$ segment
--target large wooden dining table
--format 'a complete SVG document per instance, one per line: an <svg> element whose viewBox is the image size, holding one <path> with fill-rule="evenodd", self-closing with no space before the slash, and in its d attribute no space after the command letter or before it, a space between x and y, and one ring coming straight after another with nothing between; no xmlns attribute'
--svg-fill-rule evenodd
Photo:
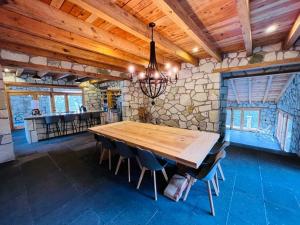
<svg viewBox="0 0 300 225"><path fill-rule="evenodd" d="M191 130L144 123L129 121L123 121L104 125L96 126L88 129L89 131L95 134L102 135L112 139L123 141L131 146L138 147L149 150L158 155L164 157L193 168L198 168L204 159L208 154L219 138L221 136L217 133Z"/></svg>

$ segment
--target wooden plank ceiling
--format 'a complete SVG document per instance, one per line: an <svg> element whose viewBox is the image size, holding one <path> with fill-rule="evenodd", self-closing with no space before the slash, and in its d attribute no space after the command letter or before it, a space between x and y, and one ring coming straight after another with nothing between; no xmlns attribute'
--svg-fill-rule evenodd
<svg viewBox="0 0 300 225"><path fill-rule="evenodd" d="M134 64L138 70L142 70L147 64L149 55L149 42L150 32L146 25L150 22L156 22L155 39L157 46L157 54L158 62L161 67L167 62L179 66L182 61L196 64L200 58L212 56L220 61L223 53L246 50L250 56L253 48L260 45L271 44L281 41L288 47L296 42L300 34L299 22L300 4L299 0L241 0L117 0L25 0L9 0L0 2L0 47L14 50L18 49L28 54L39 54L60 59L66 56L69 60L103 68L109 68L121 71L126 71L129 65ZM275 31L269 33L265 31L271 26L276 27Z"/></svg>
<svg viewBox="0 0 300 225"><path fill-rule="evenodd" d="M230 79L228 91L228 101L238 102L238 103L242 102L246 102L250 103L255 102L277 102L284 92L286 88L293 78L294 78L295 74L277 74L279 75L257 76L252 77L236 78Z"/></svg>

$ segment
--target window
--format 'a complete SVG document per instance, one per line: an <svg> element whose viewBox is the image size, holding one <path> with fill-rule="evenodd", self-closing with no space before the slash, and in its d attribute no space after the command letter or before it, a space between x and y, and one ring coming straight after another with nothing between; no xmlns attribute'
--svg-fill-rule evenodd
<svg viewBox="0 0 300 225"><path fill-rule="evenodd" d="M79 109L82 105L82 95L68 95L69 108L69 112L75 112L79 111Z"/></svg>
<svg viewBox="0 0 300 225"><path fill-rule="evenodd" d="M232 126L233 128L240 129L241 123L241 110L233 110Z"/></svg>
<svg viewBox="0 0 300 225"><path fill-rule="evenodd" d="M256 130L259 128L260 118L260 111L259 109L249 108L245 109L239 108L234 108L230 109L227 109L226 123L226 127L229 128L241 130Z"/></svg>
<svg viewBox="0 0 300 225"><path fill-rule="evenodd" d="M30 95L11 95L10 97L10 101L12 116L12 120L13 126L15 129L19 129L24 127L24 117L29 116L31 115L32 109L31 105L32 103L33 97Z"/></svg>
<svg viewBox="0 0 300 225"><path fill-rule="evenodd" d="M55 112L59 113L63 113L66 112L66 106L65 99L65 95L55 95L54 98L55 108Z"/></svg>
<svg viewBox="0 0 300 225"><path fill-rule="evenodd" d="M84 104L83 102L82 89L75 87L69 87L59 86L44 84L40 84L40 87L31 86L25 85L15 86L11 85L7 86L8 90L9 101L10 113L9 112L10 121L12 121L12 129L20 129L24 128L24 117L30 116L32 112L33 107L38 108L43 115L48 114L52 112L64 113L65 112L75 112L79 111L79 107Z"/></svg>
<svg viewBox="0 0 300 225"><path fill-rule="evenodd" d="M39 109L42 114L47 114L51 112L51 102L50 95L39 95L38 98L39 105Z"/></svg>
<svg viewBox="0 0 300 225"><path fill-rule="evenodd" d="M230 128L231 124L231 110L228 110L227 108L226 113L226 128Z"/></svg>
<svg viewBox="0 0 300 225"><path fill-rule="evenodd" d="M277 125L276 132L276 136L280 144L282 150L283 149L285 151L289 151L290 147L292 131L292 124L293 120L292 116L287 113L283 112L284 111L279 111L278 114Z"/></svg>
<svg viewBox="0 0 300 225"><path fill-rule="evenodd" d="M244 117L243 128L249 130L254 129L258 129L259 119L259 111L257 110L244 110Z"/></svg>

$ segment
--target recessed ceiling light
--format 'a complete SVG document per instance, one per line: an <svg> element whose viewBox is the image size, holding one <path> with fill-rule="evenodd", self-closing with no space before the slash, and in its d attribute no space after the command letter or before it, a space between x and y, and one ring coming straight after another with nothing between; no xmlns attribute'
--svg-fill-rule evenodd
<svg viewBox="0 0 300 225"><path fill-rule="evenodd" d="M193 53L195 53L199 51L199 48L198 47L194 47L192 50Z"/></svg>
<svg viewBox="0 0 300 225"><path fill-rule="evenodd" d="M277 30L278 26L275 24L271 25L270 26L266 28L265 32L267 33L271 33Z"/></svg>

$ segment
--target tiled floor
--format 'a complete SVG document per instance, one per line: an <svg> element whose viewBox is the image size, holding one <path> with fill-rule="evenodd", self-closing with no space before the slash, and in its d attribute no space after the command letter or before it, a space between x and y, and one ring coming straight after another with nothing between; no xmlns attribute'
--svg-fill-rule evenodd
<svg viewBox="0 0 300 225"><path fill-rule="evenodd" d="M227 129L226 132L226 139L231 142L238 145L242 146L251 147L249 146L254 147L260 150L266 150L281 151L280 145L276 139L276 138L266 135L248 131L231 130Z"/></svg>
<svg viewBox="0 0 300 225"><path fill-rule="evenodd" d="M135 165L132 169L133 175L132 184L127 182L125 166L121 167L120 174L116 176L107 170L108 164L98 165L98 153L95 149L95 144L92 136L87 133L64 137L37 144L31 150L40 152L28 156L18 157L17 161L0 165L0 225L52 224L90 225L99 224L120 224L124 225L151 224L182 224L186 225L199 224L289 224L294 225L300 222L300 159L232 147L228 151L227 157L223 162L223 167L226 177L226 181L220 183L221 193L219 197L213 196L217 215L213 218L209 213L209 204L206 189L202 182L195 183L186 202L174 202L163 196L162 192L166 185L161 174L158 178L159 196L157 203L152 199L153 189L151 175L146 175L139 191L135 189L140 169ZM169 166L167 173L172 176L175 169ZM112 166L116 167L116 158ZM24 148L25 143L20 147Z"/></svg>

